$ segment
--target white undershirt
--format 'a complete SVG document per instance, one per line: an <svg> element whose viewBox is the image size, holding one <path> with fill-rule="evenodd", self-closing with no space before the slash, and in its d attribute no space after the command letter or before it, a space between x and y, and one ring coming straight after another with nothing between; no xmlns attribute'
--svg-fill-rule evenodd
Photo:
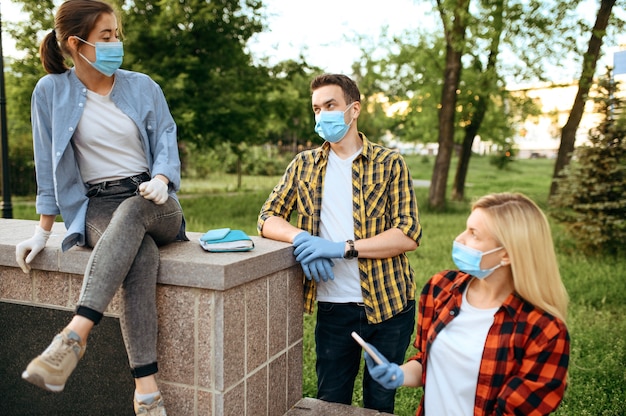
<svg viewBox="0 0 626 416"><path fill-rule="evenodd" d="M352 190L352 161L361 153L361 149L346 159L340 159L332 149L330 152L324 180L324 185L321 210L320 237L334 242L345 241L354 237ZM324 282L320 281L317 287L317 300L321 301L338 303L357 302L363 302L357 259L350 259L336 258L332 260L334 264L333 271L335 279Z"/></svg>
<svg viewBox="0 0 626 416"><path fill-rule="evenodd" d="M73 137L73 145L83 182L92 184L104 181L120 179L150 171L144 151L138 129L134 122L115 105L109 95L102 96L88 89L86 102L84 110Z"/></svg>
<svg viewBox="0 0 626 416"><path fill-rule="evenodd" d="M433 342L428 357L424 396L425 415L449 415L454 416L473 415L478 374L483 354L487 334L493 323L495 314L498 308L480 309L469 304L466 296L467 288L463 294L460 312L437 336Z"/></svg>

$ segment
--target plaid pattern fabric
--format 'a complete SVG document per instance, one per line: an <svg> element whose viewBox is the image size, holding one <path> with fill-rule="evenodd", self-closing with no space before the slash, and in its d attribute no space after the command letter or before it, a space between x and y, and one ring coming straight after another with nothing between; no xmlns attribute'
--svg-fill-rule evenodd
<svg viewBox="0 0 626 416"><path fill-rule="evenodd" d="M516 294L511 294L495 314L493 324L488 333L479 372L474 411L474 415L547 415L555 410L563 398L569 358L570 338L565 324L551 315L539 310ZM409 359L421 362L423 366L422 383L427 379L428 353L435 338L459 312L462 299L462 294L472 277L459 271L443 271L433 276L423 289L420 296L417 332L414 345L419 352ZM424 415L423 398L415 415Z"/></svg>
<svg viewBox="0 0 626 416"><path fill-rule="evenodd" d="M352 167L353 208L354 235L357 240L374 236L390 228L398 228L419 244L422 232L419 220L419 214L411 176L404 160L399 153L368 141L364 135L360 134L363 141L362 154L354 160ZM264 204L259 215L258 230L260 234L266 218L277 215L290 221L292 211L297 211L297 227L318 236L319 232L322 191L330 146L326 141L321 147L300 153L292 161ZM379 323L394 316L405 308L408 301L415 298L415 286L412 269L405 253L391 258L371 259L358 258L362 292L368 321L372 323ZM312 313L316 296L315 281L305 280L304 298L306 313Z"/></svg>

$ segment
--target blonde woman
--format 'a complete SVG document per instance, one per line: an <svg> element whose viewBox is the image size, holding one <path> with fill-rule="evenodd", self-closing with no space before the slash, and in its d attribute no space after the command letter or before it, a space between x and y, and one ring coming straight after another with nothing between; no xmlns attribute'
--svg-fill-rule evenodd
<svg viewBox="0 0 626 416"><path fill-rule="evenodd" d="M400 367L382 357L383 364L376 364L371 355L364 353L371 376L385 388L394 389L400 386L424 387L424 394L415 415L479 415L504 414L547 415L558 407L564 395L569 357L569 335L565 324L568 297L559 273L550 230L546 217L533 201L520 194L503 193L484 196L474 203L466 228L453 242L452 257L459 270L447 270L432 276L421 292L415 346L418 352Z"/></svg>

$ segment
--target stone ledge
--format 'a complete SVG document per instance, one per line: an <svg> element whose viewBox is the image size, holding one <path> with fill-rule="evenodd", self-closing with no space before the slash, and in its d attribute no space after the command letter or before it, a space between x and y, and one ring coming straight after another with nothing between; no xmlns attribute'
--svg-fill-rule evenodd
<svg viewBox="0 0 626 416"><path fill-rule="evenodd" d="M336 403L331 403L312 398L303 398L294 405L284 416L368 416L387 415L391 416L391 414L377 411L372 409L367 409Z"/></svg>
<svg viewBox="0 0 626 416"><path fill-rule="evenodd" d="M255 244L253 251L237 253L208 253L200 247L198 240L203 233L195 232L188 232L189 242L176 242L160 248L161 260L158 282L162 284L217 290L224 290L238 286L275 272L286 269L296 264L291 245L257 236L251 236ZM91 253L90 249L75 247L63 253L61 249L61 243L66 231L63 223L58 222L53 225L52 233L46 247L32 262L33 269L82 275ZM3 231L0 235L0 266L18 267L15 258L15 246L32 236L37 222L30 220L0 219L0 227Z"/></svg>

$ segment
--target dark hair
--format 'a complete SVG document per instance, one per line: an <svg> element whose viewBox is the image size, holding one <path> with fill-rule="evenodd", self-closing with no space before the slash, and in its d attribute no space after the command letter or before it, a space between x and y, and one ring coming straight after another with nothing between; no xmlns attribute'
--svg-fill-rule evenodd
<svg viewBox="0 0 626 416"><path fill-rule="evenodd" d="M312 81L310 87L312 92L323 86L332 85L338 85L343 91L346 104L350 104L353 102L361 100L361 95L357 85L351 78L341 74L323 74L315 77Z"/></svg>
<svg viewBox="0 0 626 416"><path fill-rule="evenodd" d="M115 13L115 11L111 5L99 0L66 0L60 6L55 17L55 28L44 37L39 49L40 59L46 72L59 74L65 72L68 68L65 62L65 57L71 57L71 52L67 44L69 36L77 36L83 39L87 38L94 27L96 22L101 15Z"/></svg>

